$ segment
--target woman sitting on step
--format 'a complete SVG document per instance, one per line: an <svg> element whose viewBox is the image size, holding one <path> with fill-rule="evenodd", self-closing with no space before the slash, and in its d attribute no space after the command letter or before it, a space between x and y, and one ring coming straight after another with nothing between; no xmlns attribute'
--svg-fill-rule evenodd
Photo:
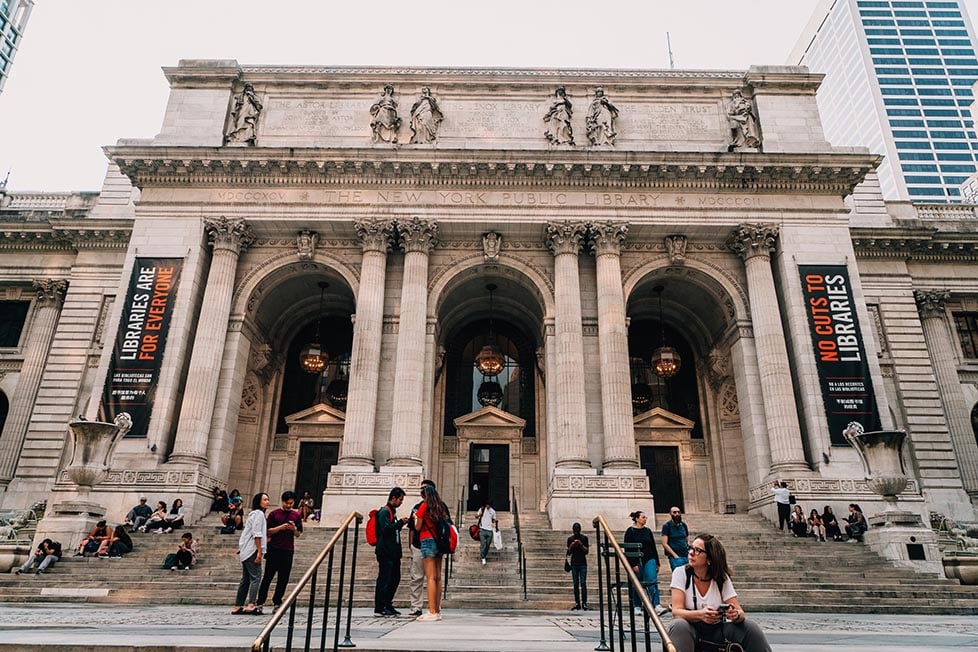
<svg viewBox="0 0 978 652"><path fill-rule="evenodd" d="M867 531L868 527L866 520L859 505L854 503L849 505L849 509L850 513L846 520L848 524L845 528L846 533L848 536L848 542L856 543L860 542L863 534Z"/></svg>
<svg viewBox="0 0 978 652"><path fill-rule="evenodd" d="M825 528L821 517L816 509L812 509L807 520L808 526L811 533L819 542L825 542Z"/></svg>
<svg viewBox="0 0 978 652"><path fill-rule="evenodd" d="M693 541L689 550L689 564L673 570L671 583L672 613L674 618L668 630L678 652L696 652L699 641L708 641L719 644L729 641L739 643L746 652L772 652L763 630L754 621L748 620L734 589L724 547L717 538L709 534L701 534Z"/></svg>
<svg viewBox="0 0 978 652"><path fill-rule="evenodd" d="M99 558L121 558L123 554L130 553L133 549L133 543L124 525L120 524L115 527L111 536L103 540L98 552Z"/></svg>
<svg viewBox="0 0 978 652"><path fill-rule="evenodd" d="M83 556L87 552L97 552L103 540L109 538L109 531L105 520L100 520L90 532L88 536L80 542L79 548L74 556Z"/></svg>
<svg viewBox="0 0 978 652"><path fill-rule="evenodd" d="M833 541L844 541L839 524L830 505L825 505L821 518L825 529L825 535L828 537L832 537Z"/></svg>
<svg viewBox="0 0 978 652"><path fill-rule="evenodd" d="M794 536L803 538L808 536L808 524L800 505L796 504L791 513L790 525Z"/></svg>
<svg viewBox="0 0 978 652"><path fill-rule="evenodd" d="M171 508L165 517L166 526L163 531L167 533L171 532L175 529L182 528L185 522L185 512L182 499L175 499Z"/></svg>
<svg viewBox="0 0 978 652"><path fill-rule="evenodd" d="M153 530L161 530L165 527L167 511L167 504L163 501L158 501L157 504L156 509L143 525L139 526L138 530L141 532L145 532Z"/></svg>

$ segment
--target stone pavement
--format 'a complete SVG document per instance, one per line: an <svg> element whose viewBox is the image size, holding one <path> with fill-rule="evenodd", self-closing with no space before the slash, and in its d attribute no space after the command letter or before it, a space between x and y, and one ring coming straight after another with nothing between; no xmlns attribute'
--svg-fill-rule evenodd
<svg viewBox="0 0 978 652"><path fill-rule="evenodd" d="M77 652L105 651L148 652L215 652L246 650L269 617L231 616L227 607L173 606L149 608L144 606L56 604L0 604L0 651ZM590 652L599 642L597 613L535 612L525 615L510 611L448 610L442 622L419 623L410 618L375 618L368 609L354 609L351 636L358 652L413 650L483 652L535 652L549 650ZM897 652L904 650L935 652L978 651L978 629L974 617L816 614L753 614L767 633L775 652ZM275 636L274 643L283 644L284 636ZM654 638L652 650L661 650ZM327 638L332 643L332 627Z"/></svg>

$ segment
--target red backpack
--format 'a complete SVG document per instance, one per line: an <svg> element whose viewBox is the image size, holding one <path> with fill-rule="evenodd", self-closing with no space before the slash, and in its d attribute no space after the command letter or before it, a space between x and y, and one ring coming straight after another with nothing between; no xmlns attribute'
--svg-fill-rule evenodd
<svg viewBox="0 0 978 652"><path fill-rule="evenodd" d="M367 522L365 528L365 538L369 546L376 546L378 542L377 523L376 524L378 509L374 509L369 512ZM393 519L393 512L386 504L382 509L386 508L391 511L391 516Z"/></svg>

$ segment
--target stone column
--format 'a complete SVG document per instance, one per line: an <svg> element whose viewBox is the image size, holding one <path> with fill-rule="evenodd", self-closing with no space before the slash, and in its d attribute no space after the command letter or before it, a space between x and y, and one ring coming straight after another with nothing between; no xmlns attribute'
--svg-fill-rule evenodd
<svg viewBox="0 0 978 652"><path fill-rule="evenodd" d="M33 286L36 292L36 311L30 322L25 345L25 354L16 388L0 438L0 485L5 486L12 480L22 451L23 444L40 385L41 380L69 282L59 279L43 279L34 281Z"/></svg>
<svg viewBox="0 0 978 652"><path fill-rule="evenodd" d="M204 219L204 228L213 252L190 361L174 447L168 461L182 463L207 464L207 450L229 318L236 271L239 255L254 239L253 232L243 219L229 219L222 217L214 220Z"/></svg>
<svg viewBox="0 0 978 652"><path fill-rule="evenodd" d="M374 467L373 451L380 366L387 255L392 245L393 229L390 221L365 221L353 224L363 247L360 284L357 298L349 382L349 394L343 438L338 465Z"/></svg>
<svg viewBox="0 0 978 652"><path fill-rule="evenodd" d="M624 297L621 278L620 251L628 230L627 224L607 222L592 224L593 252L596 259L598 322L601 390L604 437L604 468L638 468L631 405L630 366Z"/></svg>
<svg viewBox="0 0 978 652"><path fill-rule="evenodd" d="M393 393L393 426L389 465L418 467L422 465L421 455L423 398L425 390L424 373L428 270L428 255L437 242L437 224L416 217L397 225L399 246L405 253L397 343L395 374Z"/></svg>
<svg viewBox="0 0 978 652"><path fill-rule="evenodd" d="M770 259L779 231L776 224L742 224L735 230L730 242L730 248L743 258L745 264L752 323L755 339L765 417L771 449L771 472L775 474L811 471L805 460L789 365L784 333Z"/></svg>
<svg viewBox="0 0 978 652"><path fill-rule="evenodd" d="M548 382L554 383L553 395L556 399L556 430L554 438L557 468L590 468L586 432L585 390L583 379L584 352L578 258L586 231L586 225L582 223L563 222L547 224L547 244L555 255L555 377Z"/></svg>
<svg viewBox="0 0 978 652"><path fill-rule="evenodd" d="M978 504L978 443L975 439L956 366L957 357L953 339L946 320L945 304L950 295L949 291L928 291L914 290L914 296L917 303L926 345L938 387L963 485L973 503Z"/></svg>

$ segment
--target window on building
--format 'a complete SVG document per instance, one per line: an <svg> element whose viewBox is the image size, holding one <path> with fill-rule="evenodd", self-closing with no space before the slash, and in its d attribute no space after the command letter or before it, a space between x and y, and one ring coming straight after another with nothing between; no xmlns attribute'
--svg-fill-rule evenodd
<svg viewBox="0 0 978 652"><path fill-rule="evenodd" d="M962 352L965 358L972 359L978 359L978 312L958 312L953 314L954 323L957 331Z"/></svg>
<svg viewBox="0 0 978 652"><path fill-rule="evenodd" d="M30 305L30 301L0 301L0 347L14 347L18 346Z"/></svg>

